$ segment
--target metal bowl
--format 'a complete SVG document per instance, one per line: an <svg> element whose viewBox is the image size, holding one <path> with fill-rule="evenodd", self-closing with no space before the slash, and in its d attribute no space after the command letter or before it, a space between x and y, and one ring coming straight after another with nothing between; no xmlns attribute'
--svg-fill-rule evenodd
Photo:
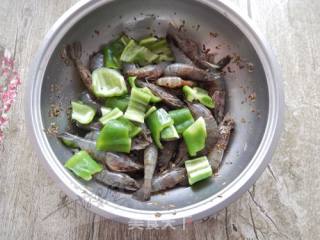
<svg viewBox="0 0 320 240"><path fill-rule="evenodd" d="M54 25L45 38L35 58L30 72L26 96L26 112L28 128L36 149L50 175L69 196L80 201L94 212L108 218L127 223L131 220L148 221L157 221L160 225L169 220L171 224L181 224L185 218L196 220L215 213L237 199L255 182L267 165L278 140L281 128L283 111L283 91L279 70L270 48L249 20L221 1L193 0L138 0L132 1L120 0L116 1L104 0L90 1L80 1L64 14ZM227 72L226 81L228 91L227 108L236 121L236 128L219 174L210 180L202 182L193 187L182 187L153 196L149 202L140 202L133 199L130 195L104 187L94 181L87 183L76 178L63 167L63 163L72 155L55 137L50 136L44 129L48 129L53 122L57 124L60 130L67 128L67 116L66 111L56 118L49 116L51 104L61 104L62 109L67 110L71 99L78 98L83 87L74 67L65 65L61 59L60 52L64 45L76 41L81 41L85 52L81 58L87 62L89 54L98 50L101 46L124 31L133 37L141 37L154 32L158 35L164 35L169 22L179 25L183 23L190 37L206 44L206 46L219 52L222 56L226 53L236 53L254 65L254 72L249 72L246 68L241 69L235 64L231 65L231 73ZM256 93L256 99L247 100L250 93ZM220 34L215 39L211 31Z"/></svg>

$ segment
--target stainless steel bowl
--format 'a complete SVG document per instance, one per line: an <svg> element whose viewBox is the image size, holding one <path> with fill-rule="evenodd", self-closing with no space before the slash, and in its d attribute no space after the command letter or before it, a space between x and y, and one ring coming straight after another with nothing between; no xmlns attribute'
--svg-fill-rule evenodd
<svg viewBox="0 0 320 240"><path fill-rule="evenodd" d="M70 197L83 201L93 211L105 217L124 222L131 220L156 221L161 224L168 220L173 224L181 224L186 217L196 220L215 213L234 201L254 183L268 164L280 134L283 114L283 89L278 67L270 48L249 19L241 15L231 7L221 1L193 0L138 0L132 1L120 0L116 1L106 0L87 1L78 3L64 14L54 25L45 38L35 58L30 72L26 96L26 112L28 128L36 149L50 175ZM221 49L217 50L221 54L234 52L254 64L254 72L250 73L245 69L240 70L235 64L230 67L237 72L227 74L226 81L229 94L227 107L236 121L236 129L225 157L224 164L217 177L198 184L194 187L179 188L153 196L150 202L138 202L126 194L106 188L95 182L83 182L76 178L63 167L63 163L72 155L56 138L47 134L44 130L49 128L51 123L55 121L61 130L67 127L66 113L61 114L58 118L53 118L48 115L51 103L60 103L63 109L67 109L71 99L76 99L83 88L73 67L65 65L59 55L64 45L76 40L81 40L85 53L82 58L86 62L91 53L123 31L134 37L141 37L153 31L160 35L165 35L168 21L179 25L184 22L190 36L199 41L206 43L207 47L214 49L216 45L221 44ZM249 94L256 93L256 100L243 102ZM220 36L213 39L209 32L217 32Z"/></svg>

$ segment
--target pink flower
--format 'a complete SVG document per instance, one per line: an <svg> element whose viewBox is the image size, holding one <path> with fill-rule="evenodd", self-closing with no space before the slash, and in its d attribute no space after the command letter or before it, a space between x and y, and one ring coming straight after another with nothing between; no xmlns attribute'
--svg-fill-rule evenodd
<svg viewBox="0 0 320 240"><path fill-rule="evenodd" d="M17 89L21 82L18 72L14 68L14 60L8 50L4 49L0 47L0 144L4 138L3 130L8 121L7 113L9 112L11 107L14 102L17 95Z"/></svg>

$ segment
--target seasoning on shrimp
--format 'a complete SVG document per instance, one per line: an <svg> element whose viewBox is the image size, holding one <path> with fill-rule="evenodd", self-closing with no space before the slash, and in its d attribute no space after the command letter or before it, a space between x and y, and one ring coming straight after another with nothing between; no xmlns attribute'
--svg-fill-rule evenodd
<svg viewBox="0 0 320 240"><path fill-rule="evenodd" d="M223 156L229 142L231 133L234 128L235 123L233 119L231 118L229 114L226 114L226 115L223 120L219 126L219 135L218 140L213 149L209 152L208 157L209 162L213 170L213 171L217 172L218 169L222 161Z"/></svg>

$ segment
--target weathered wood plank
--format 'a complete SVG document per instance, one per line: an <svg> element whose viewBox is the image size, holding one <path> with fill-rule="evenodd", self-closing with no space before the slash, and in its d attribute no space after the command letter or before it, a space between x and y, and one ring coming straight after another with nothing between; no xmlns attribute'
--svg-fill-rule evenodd
<svg viewBox="0 0 320 240"><path fill-rule="evenodd" d="M230 0L245 14L249 15L271 43L282 68L286 95L286 123L282 138L271 165L249 192L226 209L204 221L188 225L186 229L164 230L129 230L127 226L103 219L69 200L48 177L45 171L40 165L37 157L33 151L25 130L23 109L24 85L20 88L20 93L10 116L10 124L5 143L1 148L0 159L0 239L7 239L166 239L170 238L203 239L315 239L320 235L318 211L320 211L319 167L317 155L320 151L320 137L318 133L320 113L319 61L320 21L320 2L316 0L303 1L295 0L278 1L274 0ZM45 0L2 0L0 6L0 43L14 52L23 79L25 79L31 60L45 33L59 16L77 0L54 1Z"/></svg>

